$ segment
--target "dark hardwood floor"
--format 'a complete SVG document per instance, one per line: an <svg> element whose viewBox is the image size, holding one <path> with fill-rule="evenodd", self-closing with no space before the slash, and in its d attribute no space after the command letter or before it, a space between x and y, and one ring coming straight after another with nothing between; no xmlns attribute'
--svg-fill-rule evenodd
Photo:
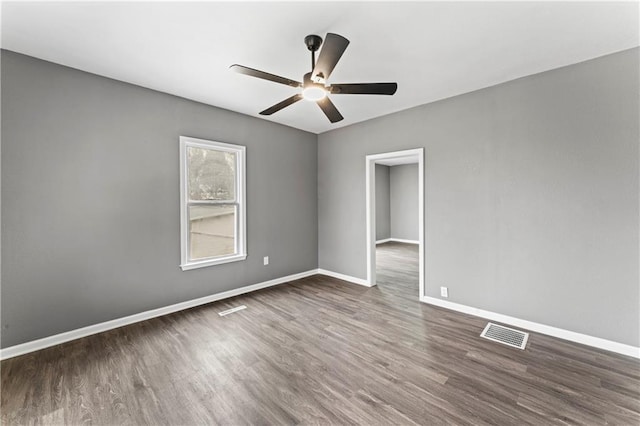
<svg viewBox="0 0 640 426"><path fill-rule="evenodd" d="M524 352L478 338L486 320L418 303L416 268L406 268L416 263L416 247L392 243L379 247L378 287L367 288L320 275L103 333L1 362L1 418L3 424L228 424L365 424L370 425L431 424L605 424L638 425L640 421L640 363L636 360L533 333ZM217 312L245 303L247 309L220 318Z"/></svg>
<svg viewBox="0 0 640 426"><path fill-rule="evenodd" d="M392 242L388 242L383 244L377 245L376 256L376 283L384 294L390 293L392 296L405 298L410 301L415 301L419 299L419 289L418 272L419 266L418 245Z"/></svg>

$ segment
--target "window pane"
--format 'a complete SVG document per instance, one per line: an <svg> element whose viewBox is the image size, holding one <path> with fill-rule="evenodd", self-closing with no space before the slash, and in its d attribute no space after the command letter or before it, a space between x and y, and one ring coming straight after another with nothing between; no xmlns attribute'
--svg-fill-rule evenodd
<svg viewBox="0 0 640 426"><path fill-rule="evenodd" d="M194 260L227 255L231 255L235 253L235 237L236 205L200 205L198 206L189 206L190 257L190 260Z"/></svg>
<svg viewBox="0 0 640 426"><path fill-rule="evenodd" d="M189 196L190 200L208 200L235 201L235 191L236 154L232 152L221 151L217 150L193 147L188 147L187 155L188 161Z"/></svg>

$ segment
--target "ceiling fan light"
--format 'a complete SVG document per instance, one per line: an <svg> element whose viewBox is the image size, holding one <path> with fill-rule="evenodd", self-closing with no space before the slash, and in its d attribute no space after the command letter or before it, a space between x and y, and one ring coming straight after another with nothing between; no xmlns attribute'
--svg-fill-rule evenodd
<svg viewBox="0 0 640 426"><path fill-rule="evenodd" d="M303 89L302 94L306 100L315 101L321 100L327 96L327 91L321 87L315 86L310 86Z"/></svg>

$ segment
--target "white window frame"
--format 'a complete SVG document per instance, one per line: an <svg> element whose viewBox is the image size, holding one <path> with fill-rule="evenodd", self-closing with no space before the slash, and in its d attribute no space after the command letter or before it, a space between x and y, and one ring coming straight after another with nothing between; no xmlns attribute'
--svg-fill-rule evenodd
<svg viewBox="0 0 640 426"><path fill-rule="evenodd" d="M238 261L245 260L247 256L246 249L246 147L243 146L183 136L180 136L180 220L181 246L181 262L180 266L183 271ZM235 193L237 206L235 228L235 254L195 260L189 260L190 235L189 230L189 206L196 204L216 204L216 202L197 202L189 201L188 180L188 161L187 150L190 147L209 149L236 153L236 189ZM221 204L229 204L229 202L221 202Z"/></svg>

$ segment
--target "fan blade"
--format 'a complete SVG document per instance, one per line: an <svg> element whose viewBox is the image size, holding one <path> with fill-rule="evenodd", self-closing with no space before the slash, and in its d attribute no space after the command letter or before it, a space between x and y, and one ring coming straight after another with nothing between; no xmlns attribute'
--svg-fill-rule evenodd
<svg viewBox="0 0 640 426"><path fill-rule="evenodd" d="M302 94L296 94L273 106L259 113L261 115L271 115L276 112L296 102L297 102L303 98Z"/></svg>
<svg viewBox="0 0 640 426"><path fill-rule="evenodd" d="M339 35L331 33L328 33L321 49L318 59L312 72L312 79L320 74L322 79L327 80L350 42L345 38Z"/></svg>
<svg viewBox="0 0 640 426"><path fill-rule="evenodd" d="M290 79L272 74L240 65L235 64L231 66L230 65L230 69L236 72L254 77L259 78L293 87L300 87L303 85L301 83Z"/></svg>
<svg viewBox="0 0 640 426"><path fill-rule="evenodd" d="M328 97L324 97L323 99L317 101L317 103L330 121L332 123L334 123L343 120L343 117Z"/></svg>
<svg viewBox="0 0 640 426"><path fill-rule="evenodd" d="M355 84L332 84L330 88L330 93L335 94L359 94L382 95L394 95L397 89L397 83L359 83Z"/></svg>

